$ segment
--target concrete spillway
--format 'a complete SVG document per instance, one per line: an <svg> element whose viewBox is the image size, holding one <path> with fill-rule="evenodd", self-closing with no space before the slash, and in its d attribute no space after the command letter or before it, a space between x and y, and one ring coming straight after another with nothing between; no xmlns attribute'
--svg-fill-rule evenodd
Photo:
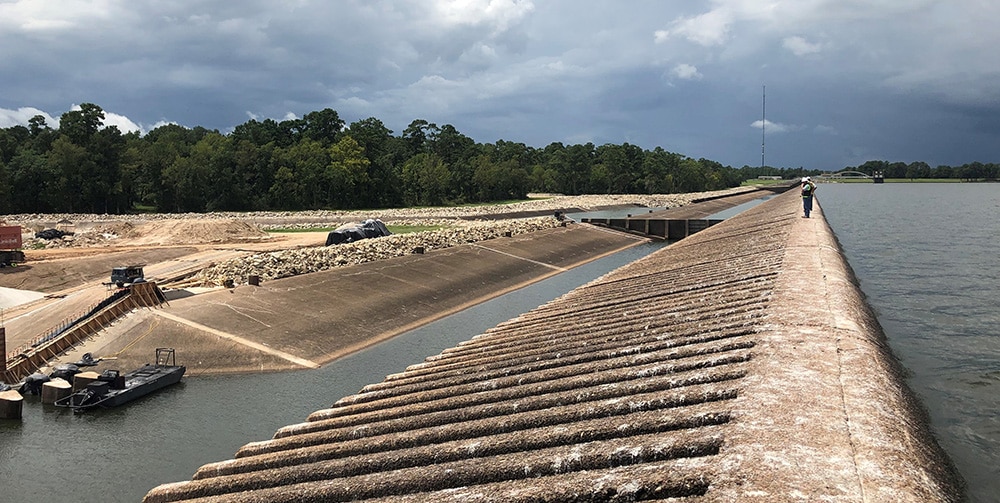
<svg viewBox="0 0 1000 503"><path fill-rule="evenodd" d="M790 192L694 235L409 368L313 414L305 422L280 429L272 440L246 444L233 459L202 466L191 480L153 488L145 501L343 501L369 499L382 502L477 501L956 501L960 488L902 379L878 325L858 289L820 209L811 219L800 218L799 199Z"/></svg>

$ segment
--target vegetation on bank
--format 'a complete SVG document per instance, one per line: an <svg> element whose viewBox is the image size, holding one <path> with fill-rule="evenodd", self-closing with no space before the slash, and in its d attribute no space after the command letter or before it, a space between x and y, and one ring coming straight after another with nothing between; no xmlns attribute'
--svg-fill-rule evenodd
<svg viewBox="0 0 1000 503"><path fill-rule="evenodd" d="M146 134L122 133L114 126L105 127L103 110L93 103L86 103L61 116L58 129L51 128L40 114L22 125L0 129L0 213L96 213L250 211L325 209L363 209L474 204L526 199L528 192L569 194L662 194L699 192L729 188L761 176L780 176L786 179L819 174L816 170L752 167L733 168L708 159L695 159L657 147L651 151L631 144L550 144L541 149L500 139L495 143L477 143L449 124L441 126L417 119L397 136L375 117L346 124L332 108L308 113L302 119L248 121L227 134L199 127L191 129L173 124L159 127ZM916 175L925 178L997 178L997 165L976 163L958 168L872 161L854 169L870 173L879 169L889 177Z"/></svg>
<svg viewBox="0 0 1000 503"><path fill-rule="evenodd" d="M934 178L917 178L913 179L905 178L884 178L883 183L956 183L975 182L986 181L983 179L970 179L942 178L938 179ZM824 183L860 183L871 184L873 179L865 178L840 178L838 179L819 179Z"/></svg>
<svg viewBox="0 0 1000 503"><path fill-rule="evenodd" d="M914 181L920 179L935 181L946 181L951 180L964 181L997 180L1000 176L1000 164L975 162L969 163L956 167L944 165L933 167L924 162L918 161L909 163L881 161L868 161L856 167L849 167L844 169L858 171L871 175L875 173L881 173L885 180L901 180Z"/></svg>
<svg viewBox="0 0 1000 503"><path fill-rule="evenodd" d="M967 179L955 178L884 178L883 183L957 183L980 182L997 181L996 179L978 178ZM817 175L813 180L822 183L873 184L872 178L854 177L844 177L828 178ZM743 186L763 186L780 184L789 182L787 180L747 180L742 183Z"/></svg>

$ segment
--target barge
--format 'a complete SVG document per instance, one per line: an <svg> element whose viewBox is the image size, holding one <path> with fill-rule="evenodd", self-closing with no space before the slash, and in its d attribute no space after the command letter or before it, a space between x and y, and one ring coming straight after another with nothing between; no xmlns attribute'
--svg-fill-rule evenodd
<svg viewBox="0 0 1000 503"><path fill-rule="evenodd" d="M156 348L156 364L147 364L123 375L117 370L106 370L95 380L89 383L82 389L54 402L55 406L68 407L78 412L97 407L107 408L122 405L180 381L187 367L176 365L174 348Z"/></svg>

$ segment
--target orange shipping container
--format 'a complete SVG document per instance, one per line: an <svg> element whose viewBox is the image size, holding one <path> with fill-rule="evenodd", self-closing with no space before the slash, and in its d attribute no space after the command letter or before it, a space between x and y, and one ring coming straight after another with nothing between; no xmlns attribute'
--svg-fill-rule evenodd
<svg viewBox="0 0 1000 503"><path fill-rule="evenodd" d="M18 249L22 247L21 226L0 226L0 249Z"/></svg>

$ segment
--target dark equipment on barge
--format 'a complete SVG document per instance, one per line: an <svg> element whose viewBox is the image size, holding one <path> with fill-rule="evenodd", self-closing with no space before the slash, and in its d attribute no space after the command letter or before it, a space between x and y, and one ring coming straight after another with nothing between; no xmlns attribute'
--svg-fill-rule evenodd
<svg viewBox="0 0 1000 503"><path fill-rule="evenodd" d="M186 369L184 366L176 366L174 348L156 348L156 364L147 364L140 368L123 375L116 370L106 370L95 381L91 382L84 388L53 403L57 406L68 407L78 412L96 407L113 407L121 405L180 381Z"/></svg>

